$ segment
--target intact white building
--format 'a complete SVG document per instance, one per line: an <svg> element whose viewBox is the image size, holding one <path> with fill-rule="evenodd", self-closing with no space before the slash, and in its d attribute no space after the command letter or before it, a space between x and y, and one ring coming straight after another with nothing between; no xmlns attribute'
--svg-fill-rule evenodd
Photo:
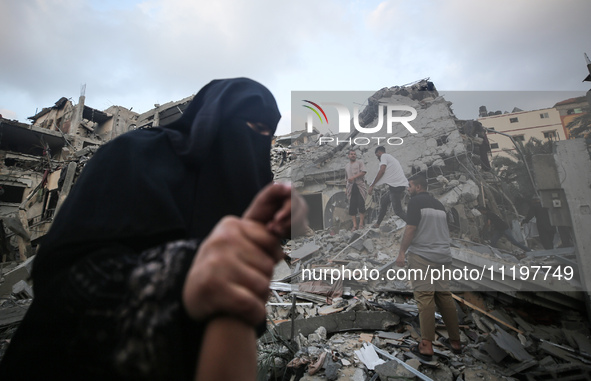
<svg viewBox="0 0 591 381"><path fill-rule="evenodd" d="M563 126L559 112L554 108L548 108L532 111L521 111L478 118L478 121L486 128L490 129L510 135L516 141L528 142L532 136L542 141L550 140L555 141L567 139L567 135ZM488 137L491 147L491 152L493 157L500 154L503 155L505 151L515 151L516 149L511 139L500 134L488 133Z"/></svg>

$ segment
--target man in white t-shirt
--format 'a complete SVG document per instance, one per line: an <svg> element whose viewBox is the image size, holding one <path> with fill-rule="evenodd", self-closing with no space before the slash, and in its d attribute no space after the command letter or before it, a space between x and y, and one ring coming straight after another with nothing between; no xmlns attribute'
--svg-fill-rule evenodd
<svg viewBox="0 0 591 381"><path fill-rule="evenodd" d="M385 147L379 145L374 152L380 161L380 168L368 191L369 194L372 194L375 185L388 184L388 191L382 197L380 203L380 209L377 222L372 226L375 228L379 227L386 214L388 207L391 203L395 213L406 222L406 214L403 210L401 204L401 199L409 183L398 160L391 155L386 153Z"/></svg>

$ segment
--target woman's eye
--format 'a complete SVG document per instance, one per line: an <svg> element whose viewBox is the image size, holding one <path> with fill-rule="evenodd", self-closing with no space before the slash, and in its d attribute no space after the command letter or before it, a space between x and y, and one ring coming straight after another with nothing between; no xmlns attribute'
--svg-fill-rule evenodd
<svg viewBox="0 0 591 381"><path fill-rule="evenodd" d="M271 134L269 127L262 123L247 122L246 124L253 130L259 134L267 136Z"/></svg>

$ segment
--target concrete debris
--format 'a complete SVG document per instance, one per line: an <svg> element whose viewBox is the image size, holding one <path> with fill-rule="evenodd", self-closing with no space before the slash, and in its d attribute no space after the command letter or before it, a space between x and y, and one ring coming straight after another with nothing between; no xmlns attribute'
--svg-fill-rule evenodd
<svg viewBox="0 0 591 381"><path fill-rule="evenodd" d="M0 359L2 358L10 342L10 340L24 317L33 299L21 299L3 298L0 301Z"/></svg>
<svg viewBox="0 0 591 381"><path fill-rule="evenodd" d="M381 355L387 359L395 361L399 365L401 365L404 369L420 379L426 381L432 381L431 378L415 369L416 368L404 362L397 357L393 356L386 351L376 347L375 345L372 345L373 349ZM410 362L414 360L409 360L409 363L416 365L416 362Z"/></svg>
<svg viewBox="0 0 591 381"><path fill-rule="evenodd" d="M316 331L317 327L323 326L328 334L339 332L354 330L383 330L397 325L401 321L398 317L388 312L382 311L362 311L360 312L352 311L321 316L317 316L304 319L300 319L284 322L277 325L274 334L278 335L286 339L290 339L293 325L293 330L297 336L300 334L307 336ZM267 340L272 339L267 336Z"/></svg>
<svg viewBox="0 0 591 381"><path fill-rule="evenodd" d="M510 335L505 331L497 325L495 323L495 331L490 333L492 337L498 346L504 350L514 358L518 361L524 362L529 361L534 359L524 348L520 341L513 336Z"/></svg>
<svg viewBox="0 0 591 381"><path fill-rule="evenodd" d="M378 357L377 353L372 346L364 344L363 348L355 351L355 354L360 361L370 370L374 370L377 365L384 364L385 361Z"/></svg>
<svg viewBox="0 0 591 381"><path fill-rule="evenodd" d="M279 281L277 282L285 281L292 273L292 271L288 264L283 260L282 260L275 266L274 271L272 278L272 281Z"/></svg>
<svg viewBox="0 0 591 381"><path fill-rule="evenodd" d="M14 291L14 285L21 284L16 288L19 290L23 290L27 288L22 284L29 279L32 269L32 265L34 257L32 257L12 268L10 267L0 269L0 297L6 297L11 295ZM32 289L29 296L32 297Z"/></svg>
<svg viewBox="0 0 591 381"><path fill-rule="evenodd" d="M292 252L291 253L289 258L302 260L315 253L320 249L320 246L319 246L312 242L309 242L304 245L300 247L296 250Z"/></svg>
<svg viewBox="0 0 591 381"><path fill-rule="evenodd" d="M22 299L32 299L34 295L32 287L25 281L21 280L12 286L12 294L15 298Z"/></svg>
<svg viewBox="0 0 591 381"><path fill-rule="evenodd" d="M353 233L344 229L333 234L330 229L316 230L313 237L302 237L286 243L286 252L304 254L303 258L288 258L287 263L293 270L287 284L274 282L273 287L286 305L267 305L268 317L276 323L258 343L267 354L276 346L289 345L291 351L285 354L284 363L300 364L290 368L294 375L297 369L307 370L325 353L326 358L315 374L302 379L317 379L330 377L372 379L488 380L514 380L554 366L573 364L584 367L591 364L591 360L581 348L590 348L591 344L587 338L591 330L585 317L581 313L581 301L570 303L578 309L568 309L561 302L548 309L548 303L523 304L517 293L481 293L465 290L454 295L459 313L462 342L466 348L461 355L454 354L436 340L434 344L435 355L432 362L414 361L408 348L420 340L416 305L407 282L359 279L339 280L343 293L338 297L328 297L337 282L330 284L329 278L310 281L303 274L308 270L329 271L336 267L353 269L396 269L394 262L403 229L396 230L396 217L382 223L392 228L389 232L368 228ZM456 241L455 259L463 263L476 263L485 259L491 263L504 263L502 259L490 253L481 253L470 249L476 243ZM288 305L293 296L300 300L300 296L316 295L312 307ZM356 249L350 243L371 240L372 244ZM370 344L383 364L375 365L375 356L367 349ZM437 337L447 337L447 332L439 326L436 331ZM529 263L525 256L517 263ZM273 294L269 302L278 302ZM559 299L566 299L566 294L560 294ZM412 373L407 367L419 373Z"/></svg>

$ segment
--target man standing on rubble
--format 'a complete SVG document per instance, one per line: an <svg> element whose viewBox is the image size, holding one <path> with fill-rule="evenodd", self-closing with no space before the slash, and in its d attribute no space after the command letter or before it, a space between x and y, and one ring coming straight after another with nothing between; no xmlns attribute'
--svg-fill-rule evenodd
<svg viewBox="0 0 591 381"><path fill-rule="evenodd" d="M367 196L367 186L365 182L365 175L367 172L364 164L361 160L357 160L357 158L355 150L350 150L348 154L349 162L345 167L347 184L346 185L346 192L349 203L349 214L352 218L353 225L352 230L363 229L366 209L365 208L365 200ZM357 224L357 214L359 214L359 224Z"/></svg>
<svg viewBox="0 0 591 381"><path fill-rule="evenodd" d="M398 160L391 155L387 154L384 146L378 146L374 152L380 162L380 168L368 191L371 196L375 185L388 184L388 190L382 197L380 201L380 209L377 222L373 225L374 229L379 227L385 216L388 207L391 203L395 213L406 222L406 214L403 210L401 204L401 198L409 183Z"/></svg>
<svg viewBox="0 0 591 381"><path fill-rule="evenodd" d="M455 303L449 290L449 278L442 277L438 280L430 279L436 270L440 271L451 264L450 238L445 209L442 204L427 192L427 179L420 175L416 175L411 178L408 190L411 198L408 204L406 225L396 262L396 266L404 267L406 257L410 269L414 269L418 273L427 274L426 277L419 276L412 280L414 295L418 307L421 333L421 342L411 348L411 352L426 361L430 361L434 353L432 343L435 338L435 306L437 305L441 314L449 335L449 339L443 338L438 339L441 343L458 355L462 349L460 339L459 326Z"/></svg>

